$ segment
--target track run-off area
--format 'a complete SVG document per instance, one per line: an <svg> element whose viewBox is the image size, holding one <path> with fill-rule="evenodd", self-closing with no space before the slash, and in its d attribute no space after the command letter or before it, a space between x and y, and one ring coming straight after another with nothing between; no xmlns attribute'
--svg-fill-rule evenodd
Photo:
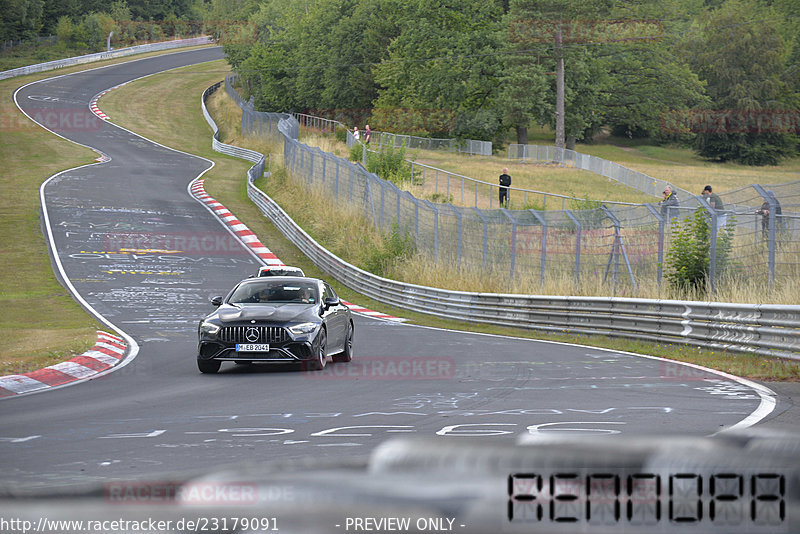
<svg viewBox="0 0 800 534"><path fill-rule="evenodd" d="M709 436L724 430L747 428L769 416L776 407L777 397L766 387L724 374L674 362L589 347L423 327L359 315L355 319L355 357L350 364L331 364L324 372L306 373L287 368L224 365L219 375L200 375L195 362L197 322L212 309L208 297L225 294L236 282L256 272L263 261L189 192L190 185L210 168L213 162L156 144L107 121L54 121L45 124L53 133L96 150L104 157L97 163L58 173L43 184L41 193L45 232L59 277L81 303L129 345L122 363L90 380L49 391L0 399L0 458L2 486L28 490L62 488L111 480L162 476L166 473L201 470L241 462L366 456L379 444L395 436L417 436L445 440L474 439L503 442L555 433L597 436L613 434ZM19 107L30 116L81 114L99 93L140 77L224 57L219 47L163 55L47 79L21 87L14 96ZM131 236L165 244L162 248L131 248Z"/></svg>

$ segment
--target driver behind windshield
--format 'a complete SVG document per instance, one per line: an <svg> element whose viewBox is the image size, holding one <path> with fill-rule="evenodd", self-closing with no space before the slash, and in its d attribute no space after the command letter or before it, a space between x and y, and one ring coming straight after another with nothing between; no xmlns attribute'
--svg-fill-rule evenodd
<svg viewBox="0 0 800 534"><path fill-rule="evenodd" d="M285 302L293 302L312 303L316 302L316 289L312 284L282 283L274 283L272 284L244 284L236 289L228 301L233 304L250 303Z"/></svg>

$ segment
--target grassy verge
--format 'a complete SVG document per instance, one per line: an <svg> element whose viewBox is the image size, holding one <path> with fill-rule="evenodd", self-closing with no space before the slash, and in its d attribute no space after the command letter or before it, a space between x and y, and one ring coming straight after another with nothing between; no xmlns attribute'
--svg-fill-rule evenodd
<svg viewBox="0 0 800 534"><path fill-rule="evenodd" d="M126 86L104 98L102 108L118 122L144 135L169 146L208 157L219 163L207 176L206 186L211 194L235 213L286 263L299 266L312 276L325 276L317 268L276 230L246 198L244 173L249 164L213 153L210 148L210 131L204 124L197 102L203 89L223 76L213 72L205 79L200 72L213 66L194 67L197 76L182 76L180 84L162 77L143 80ZM211 111L222 130L224 141L272 153L273 179L259 181L259 185L278 201L309 233L335 251L358 248L361 258L340 253L354 264L363 263L372 249L380 247L384 238L375 234L358 216L347 212L332 224L331 217L342 210L339 206L323 205L320 193L299 188L280 166L280 147L237 134L238 115L235 106L220 92L209 104ZM764 358L749 355L715 352L679 345L658 344L601 337L543 334L521 329L504 328L446 320L377 303L334 282L337 291L346 299L407 318L416 323L439 327L583 344L657 356L704 365L742 376L766 380L800 380L800 363ZM133 94L141 95L141 91L159 93L161 105L148 104L149 98L131 98ZM176 114L170 123L159 118L158 109L168 108Z"/></svg>
<svg viewBox="0 0 800 534"><path fill-rule="evenodd" d="M46 243L40 227L39 187L46 178L60 171L92 162L98 154L54 135L28 120L14 104L13 93L19 87L36 80L130 60L122 58L0 81L0 159L4 164L1 180L4 204L0 225L0 305L7 312L0 315L0 375L27 372L68 359L89 349L96 341L95 330L101 326L79 306L54 276ZM138 55L134 59L174 52L168 51Z"/></svg>

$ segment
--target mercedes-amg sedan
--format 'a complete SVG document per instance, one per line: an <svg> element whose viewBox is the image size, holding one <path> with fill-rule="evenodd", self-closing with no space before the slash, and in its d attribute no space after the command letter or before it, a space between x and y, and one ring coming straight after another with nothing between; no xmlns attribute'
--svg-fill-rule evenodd
<svg viewBox="0 0 800 534"><path fill-rule="evenodd" d="M197 362L199 370L204 373L217 373L222 362L229 361L243 364L254 363L300 363L303 369L318 370L325 368L329 355L334 362L347 362L352 359L354 327L349 308L343 304L330 285L320 279L301 277L260 277L243 280L225 297L213 297L210 302L218 308L200 321L198 332L199 340Z"/></svg>

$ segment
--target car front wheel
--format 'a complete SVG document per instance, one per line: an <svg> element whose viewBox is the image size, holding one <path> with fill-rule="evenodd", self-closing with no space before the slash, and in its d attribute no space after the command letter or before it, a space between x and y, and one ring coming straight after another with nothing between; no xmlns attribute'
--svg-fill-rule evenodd
<svg viewBox="0 0 800 534"><path fill-rule="evenodd" d="M346 336L344 350L340 353L333 356L333 361L338 363L349 362L352 360L353 348L353 339L354 331L352 323L348 323L347 334Z"/></svg>
<svg viewBox="0 0 800 534"><path fill-rule="evenodd" d="M327 337L326 330L322 329L318 335L317 347L314 359L309 362L309 370L321 370L325 368L327 361L326 353L327 347Z"/></svg>
<svg viewBox="0 0 800 534"><path fill-rule="evenodd" d="M197 362L198 367L201 373L208 374L212 374L217 373L221 366L221 362L216 360L204 360L198 359Z"/></svg>

